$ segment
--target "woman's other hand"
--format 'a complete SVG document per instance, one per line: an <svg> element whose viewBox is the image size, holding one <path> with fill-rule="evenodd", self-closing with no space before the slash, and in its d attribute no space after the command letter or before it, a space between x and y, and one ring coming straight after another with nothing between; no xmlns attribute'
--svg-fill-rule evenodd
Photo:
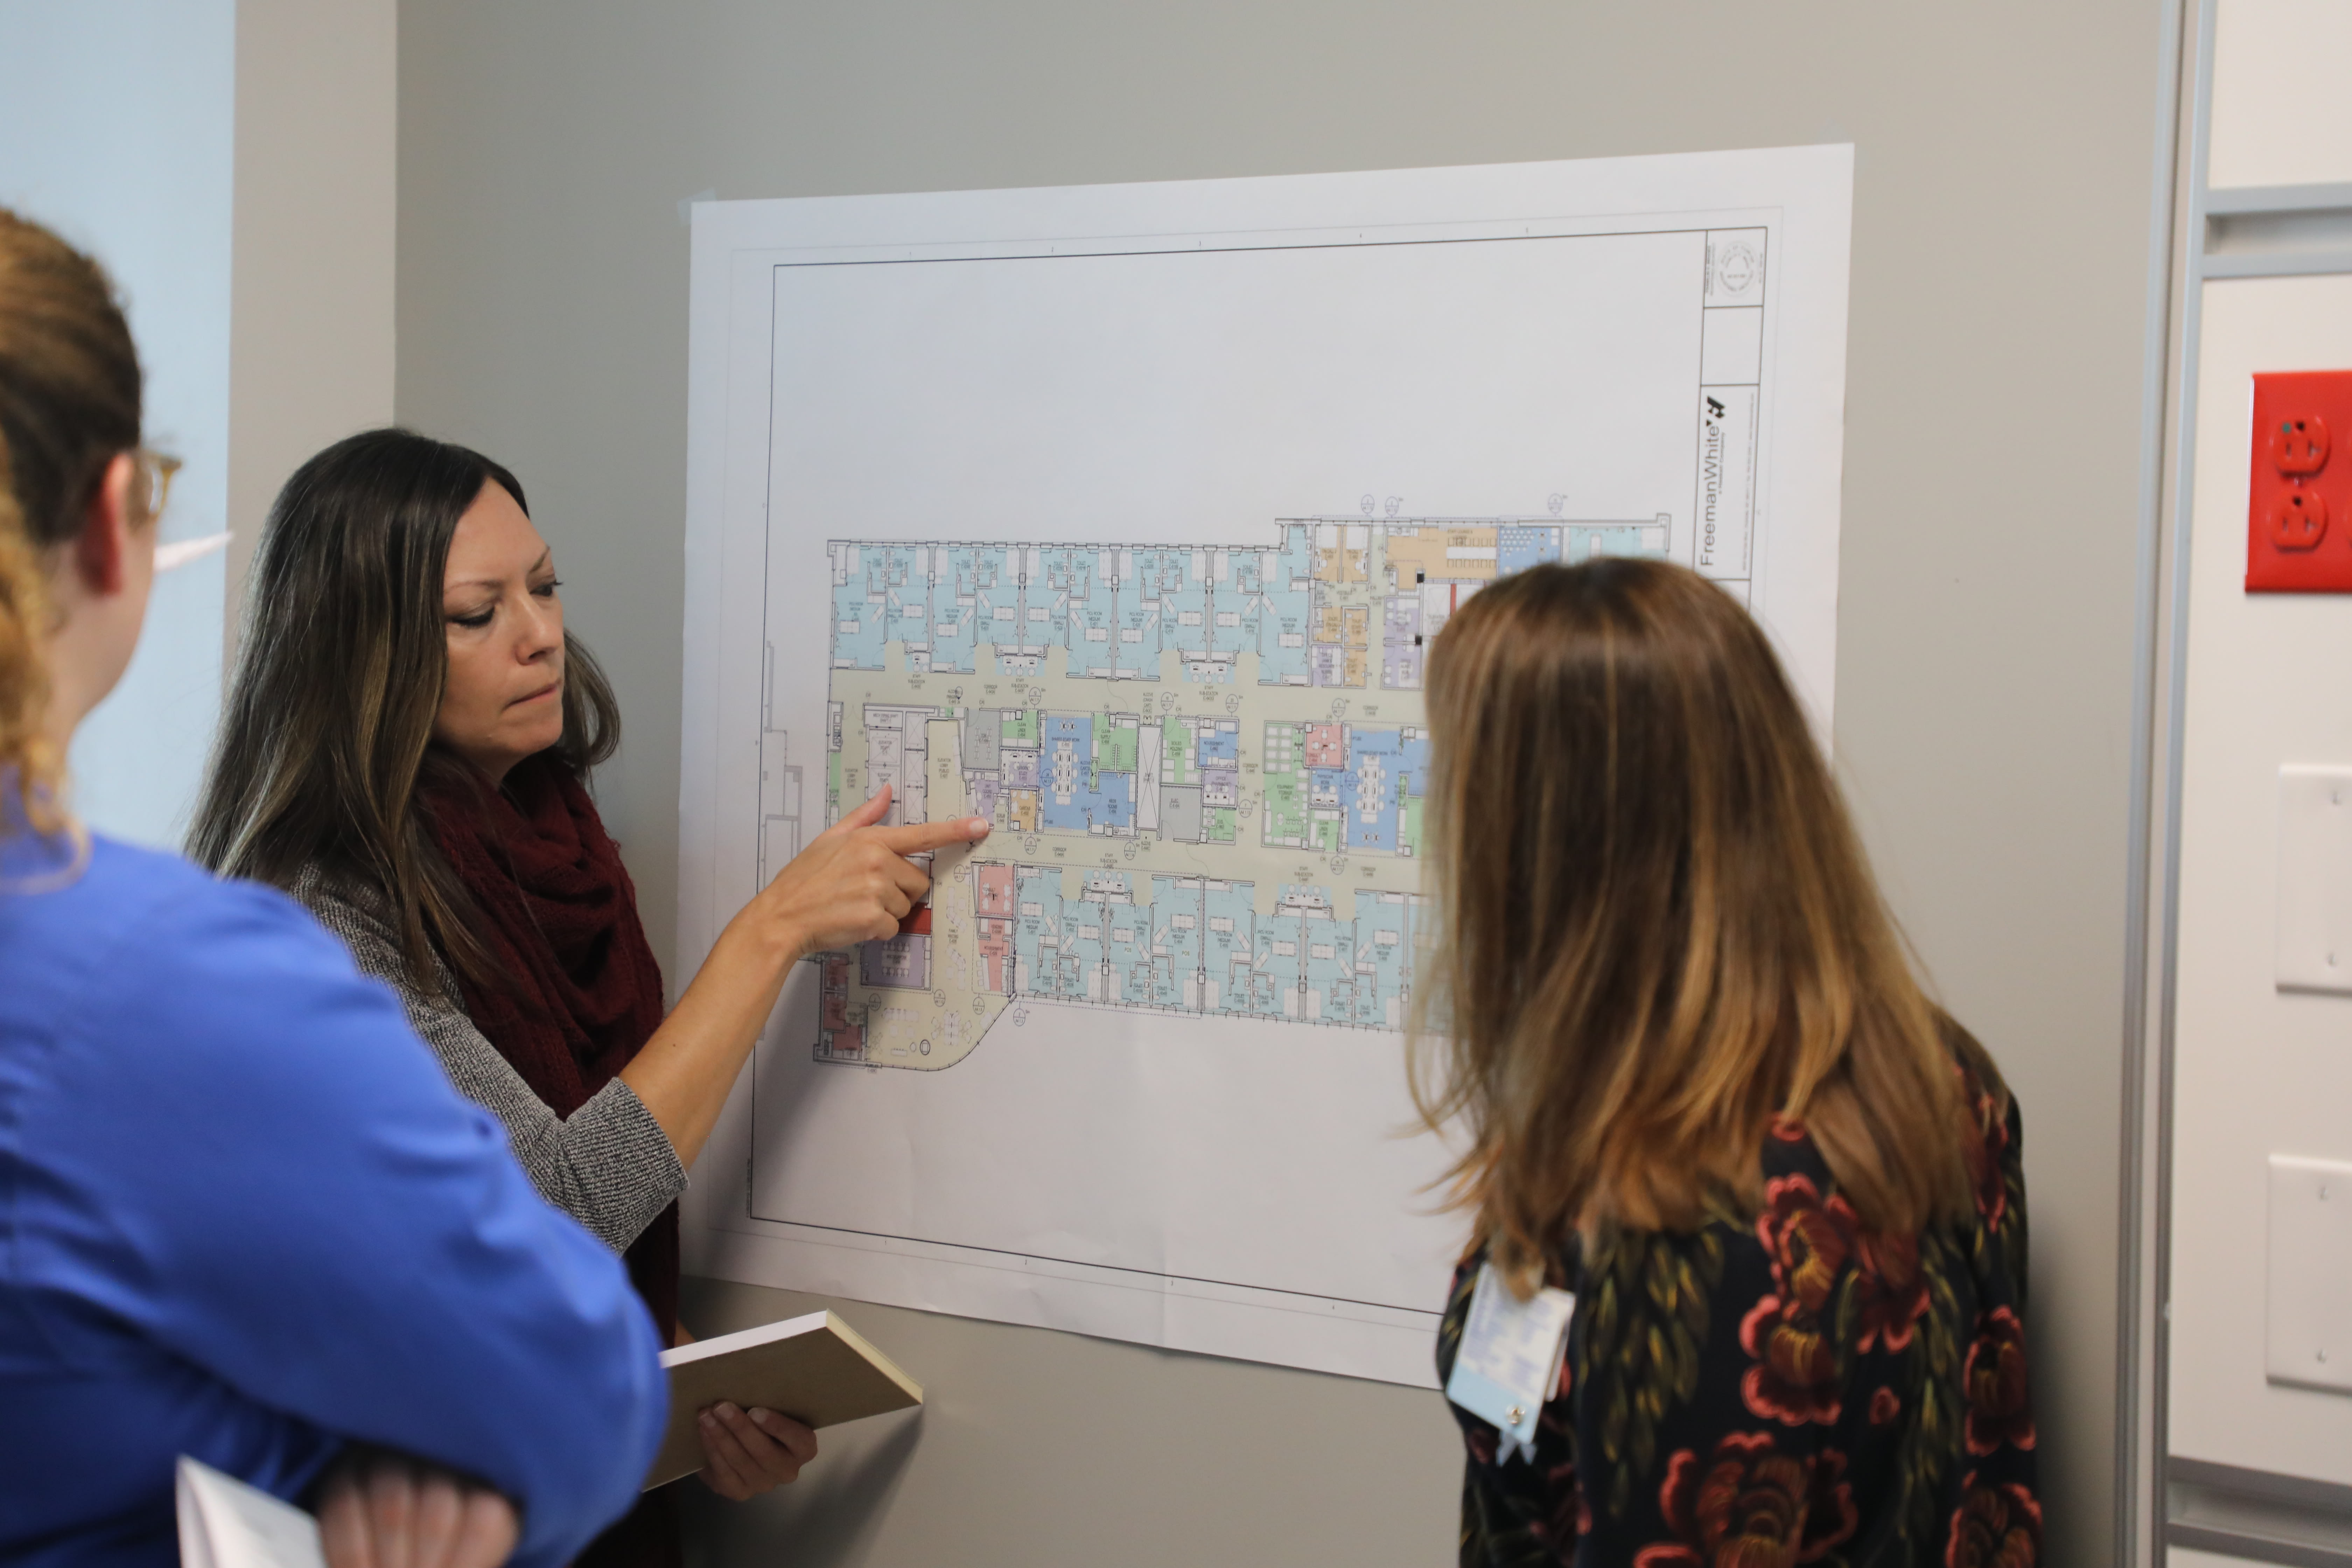
<svg viewBox="0 0 2352 1568"><path fill-rule="evenodd" d="M767 1409L744 1410L723 1401L701 1411L698 1426L706 1460L700 1474L705 1484L719 1495L736 1501L747 1500L795 1479L802 1467L816 1455L816 1434L806 1426Z"/></svg>
<svg viewBox="0 0 2352 1568"><path fill-rule="evenodd" d="M984 817L964 817L939 823L887 827L876 826L887 812L894 792L887 786L819 836L777 875L747 913L754 912L771 931L786 932L798 955L895 935L899 922L930 889L928 873L907 857L986 838L991 827Z"/></svg>
<svg viewBox="0 0 2352 1568"><path fill-rule="evenodd" d="M381 1450L353 1449L338 1460L320 1489L317 1511L328 1568L496 1568L506 1562L519 1540L519 1519L511 1504L499 1492L433 1465Z"/></svg>

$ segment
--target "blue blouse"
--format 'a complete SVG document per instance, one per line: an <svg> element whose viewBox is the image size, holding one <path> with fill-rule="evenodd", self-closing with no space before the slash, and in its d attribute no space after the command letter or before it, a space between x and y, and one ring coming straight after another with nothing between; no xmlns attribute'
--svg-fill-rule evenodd
<svg viewBox="0 0 2352 1568"><path fill-rule="evenodd" d="M286 898L250 885L217 882L179 858L99 840L78 877L46 876L55 847L18 833L0 841L0 1562L164 1565L177 1562L172 1471L182 1452L287 1499L302 1492L348 1438L404 1450L484 1479L520 1505L521 1568L554 1568L631 1505L667 1415L655 1330L614 1253L536 1195L492 1116L457 1095L387 990L358 975L346 952Z"/></svg>

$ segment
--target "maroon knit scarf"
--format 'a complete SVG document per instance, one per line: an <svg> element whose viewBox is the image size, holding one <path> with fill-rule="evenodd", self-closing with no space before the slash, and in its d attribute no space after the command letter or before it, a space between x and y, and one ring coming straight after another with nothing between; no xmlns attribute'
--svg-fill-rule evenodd
<svg viewBox="0 0 2352 1568"><path fill-rule="evenodd" d="M474 931L496 977L488 984L459 978L472 1023L559 1117L572 1114L631 1061L663 1019L663 984L636 911L633 884L584 787L551 751L518 763L497 791L457 781L427 789L427 817L435 840L477 906ZM679 1265L677 1209L673 1203L648 1226L625 1254L633 1281L661 1329L663 1344L675 1342Z"/></svg>

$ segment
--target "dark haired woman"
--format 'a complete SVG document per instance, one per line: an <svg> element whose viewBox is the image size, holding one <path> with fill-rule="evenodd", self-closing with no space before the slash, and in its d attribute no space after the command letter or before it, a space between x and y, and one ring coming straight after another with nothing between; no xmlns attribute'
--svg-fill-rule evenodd
<svg viewBox="0 0 2352 1568"><path fill-rule="evenodd" d="M1493 1324L1542 1286L1574 1293L1538 1300L1525 1320L1568 1335L1557 1381L1520 1402L1465 1378L1454 1410L1468 1447L1461 1556L1465 1564L1600 1563L1665 1568L1805 1563L2031 1567L2041 1560L2042 1518L2024 1359L2025 1222L2019 1112L1987 1053L1924 995L1792 690L1760 628L1714 584L1665 563L1617 560L1524 571L1478 593L1439 635L1430 665L1434 867L1442 939L1414 1044L1438 1081L1417 1076L1425 1116L1469 1136L1456 1175L1475 1234L1439 1335L1440 1376L1505 1365L1480 1352Z"/></svg>
<svg viewBox="0 0 2352 1568"><path fill-rule="evenodd" d="M185 1454L279 1497L319 1502L331 1563L555 1566L630 1505L661 1432L667 1398L653 1326L609 1252L535 1194L490 1117L453 1092L391 1002L294 903L265 889L220 883L180 859L86 835L66 811L61 767L74 728L119 680L138 640L152 576L164 465L141 447L141 369L123 316L98 267L45 230L0 209L0 1563L175 1564L174 1460ZM430 1458L432 1473L364 1453L363 1443Z"/></svg>
<svg viewBox="0 0 2352 1568"><path fill-rule="evenodd" d="M984 819L884 828L887 792L818 837L731 921L675 1010L664 1018L662 980L638 920L631 880L583 785L618 742L617 708L595 661L565 630L551 552L530 521L515 476L471 450L393 428L351 437L307 462L275 503L254 563L244 646L191 845L216 870L288 888L349 942L362 968L392 984L461 1089L496 1112L541 1192L626 1255L634 1279L666 1334L677 1334L677 1196L792 964L808 952L891 933L929 885L908 855L985 836ZM740 1499L791 1479L816 1447L810 1430L781 1415L720 1405L703 1415L707 1483ZM604 1561L659 1560L676 1550L656 1500L604 1542Z"/></svg>

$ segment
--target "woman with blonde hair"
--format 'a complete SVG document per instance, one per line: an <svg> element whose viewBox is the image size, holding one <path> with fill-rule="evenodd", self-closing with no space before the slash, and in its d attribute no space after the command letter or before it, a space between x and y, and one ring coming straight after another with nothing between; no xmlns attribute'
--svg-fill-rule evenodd
<svg viewBox="0 0 2352 1568"><path fill-rule="evenodd" d="M1521 1300L1546 1285L1574 1293L1565 1353L1523 1449L1495 1424L1455 1406L1467 1450L1461 1559L1465 1564L2005 1564L2039 1562L2042 1522L2024 1364L2025 1222L2018 1110L1988 1054L1925 995L1795 696L1760 627L1713 583L1663 562L1606 560L1527 570L1480 592L1444 628L1430 660L1433 846L1441 931L1413 1040L1416 1091L1428 1121L1465 1141L1454 1176L1475 1231L1440 1332L1440 1377L1453 1375L1481 1278Z"/></svg>
<svg viewBox="0 0 2352 1568"><path fill-rule="evenodd" d="M661 1435L667 1397L654 1327L609 1249L539 1199L493 1117L457 1096L393 999L289 899L83 831L68 814L62 765L72 732L129 665L147 605L165 464L141 446L141 369L123 315L100 268L43 228L0 209L0 1562L151 1566L175 1563L174 1464L184 1455L278 1496L319 1505L331 1564L556 1568L630 1505Z"/></svg>

